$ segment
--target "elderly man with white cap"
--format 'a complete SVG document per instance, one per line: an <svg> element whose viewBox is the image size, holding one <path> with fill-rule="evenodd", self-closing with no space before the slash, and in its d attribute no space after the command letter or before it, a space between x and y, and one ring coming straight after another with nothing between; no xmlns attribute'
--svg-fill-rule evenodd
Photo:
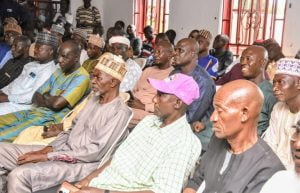
<svg viewBox="0 0 300 193"><path fill-rule="evenodd" d="M113 193L120 192L169 193L181 193L182 188L200 155L201 149L201 143L193 133L186 117L187 106L199 97L199 89L197 84L192 77L179 73L162 80L148 79L151 85L157 90L157 94L154 99L155 105L155 115L150 115L144 118L135 128L124 142L119 147L113 157L109 165L105 168L102 173L100 168L75 185L82 189L77 192L81 193L90 192L88 193L107 192Z"/></svg>
<svg viewBox="0 0 300 193"><path fill-rule="evenodd" d="M132 50L129 39L123 36L114 36L109 39L109 51L114 54L122 56L126 63L127 72L125 76L123 81L121 83L120 87L120 91L123 92L131 91L139 79L141 75L142 71L140 67L135 61L130 58L129 59L129 54Z"/></svg>
<svg viewBox="0 0 300 193"><path fill-rule="evenodd" d="M293 133L292 126L296 125L297 122L300 118L300 60L291 58L283 58L278 61L273 82L273 89L275 97L280 101L274 106L271 116L269 127L266 131L264 137L265 141L270 145L273 150L281 160L287 169L293 169L294 165L293 158L290 149L290 140Z"/></svg>
<svg viewBox="0 0 300 193"><path fill-rule="evenodd" d="M132 114L131 110L127 106L119 96L119 86L126 72L125 63L120 57L107 53L101 56L93 74L92 86L93 94L82 111L76 117L70 130L61 133L58 138L47 146L33 145L19 145L4 143L0 143L0 191L4 192L4 181L7 175L7 189L9 193L29 193L49 188L56 185L60 184L65 180L72 182L78 181L97 168L101 160L108 151L122 136L125 132L126 126Z"/></svg>

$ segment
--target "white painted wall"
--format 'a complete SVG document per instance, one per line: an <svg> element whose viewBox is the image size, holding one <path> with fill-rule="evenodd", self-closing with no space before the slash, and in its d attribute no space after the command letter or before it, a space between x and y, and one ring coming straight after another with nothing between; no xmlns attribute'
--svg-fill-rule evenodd
<svg viewBox="0 0 300 193"><path fill-rule="evenodd" d="M194 29L206 29L210 31L214 36L218 34L221 30L221 22L222 0L171 0L170 5L170 11L169 28L176 30L177 34L177 41L185 37L187 37L190 32Z"/></svg>
<svg viewBox="0 0 300 193"><path fill-rule="evenodd" d="M296 53L300 48L300 12L299 14L300 6L300 1L298 0L288 0L288 3L286 13L286 18L284 31L283 42L283 52L286 56L290 56L294 57ZM292 5L291 6L291 7L288 6Z"/></svg>
<svg viewBox="0 0 300 193"><path fill-rule="evenodd" d="M175 29L177 33L176 41L188 36L189 32L194 29L200 29L204 28L210 30L214 36L221 32L222 8L222 0L170 0L170 10L169 29ZM133 0L92 0L92 5L96 6L100 10L105 31L108 27L113 26L114 22L120 19L124 21L126 25L133 23ZM299 20L300 0L288 0L288 4L286 12L286 19L283 42L283 51L286 56L294 56L296 52L300 49L300 22ZM83 4L81 0L71 0L71 9L75 18L76 9ZM291 8L289 8L289 4L291 4Z"/></svg>
<svg viewBox="0 0 300 193"><path fill-rule="evenodd" d="M115 21L119 20L123 20L124 21L126 25L133 23L133 0L92 0L92 5L98 8L100 12L101 16L101 20L104 27L105 31L110 27L114 25ZM71 11L75 19L76 15L76 11L79 6L83 5L83 0L71 0Z"/></svg>

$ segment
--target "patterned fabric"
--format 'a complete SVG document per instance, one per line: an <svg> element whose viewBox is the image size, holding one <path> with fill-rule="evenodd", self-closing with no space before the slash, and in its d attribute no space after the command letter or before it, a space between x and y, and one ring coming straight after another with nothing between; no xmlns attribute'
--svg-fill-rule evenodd
<svg viewBox="0 0 300 193"><path fill-rule="evenodd" d="M16 59L10 59L3 67L0 71L0 89L1 89L6 86L18 77L22 72L24 65L30 62L31 60L30 56L26 58Z"/></svg>
<svg viewBox="0 0 300 193"><path fill-rule="evenodd" d="M120 91L122 92L131 91L140 77L142 72L142 71L139 65L133 60L129 58L126 62L127 73L126 73L124 78L120 85Z"/></svg>
<svg viewBox="0 0 300 193"><path fill-rule="evenodd" d="M98 35L91 34L89 37L88 42L89 43L94 45L100 48L104 48L105 46L105 42L103 38Z"/></svg>
<svg viewBox="0 0 300 193"><path fill-rule="evenodd" d="M275 73L276 74L286 74L300 77L300 61L299 59L289 58L282 58L284 59L280 59L277 63L277 67Z"/></svg>
<svg viewBox="0 0 300 193"><path fill-rule="evenodd" d="M53 34L46 32L41 32L37 34L36 44L40 44L45 45L43 44L49 45L55 48L57 48L59 43L58 37Z"/></svg>
<svg viewBox="0 0 300 193"><path fill-rule="evenodd" d="M210 55L208 55L204 57L198 59L198 63L202 68L206 70L211 77L215 79L218 77L218 59Z"/></svg>
<svg viewBox="0 0 300 193"><path fill-rule="evenodd" d="M201 36L206 39L210 41L212 40L212 36L211 32L205 29L201 29L200 31L199 29L199 36Z"/></svg>
<svg viewBox="0 0 300 193"><path fill-rule="evenodd" d="M79 36L85 40L87 39L88 35L88 33L84 30L79 28L75 28L73 31L73 34L75 34Z"/></svg>
<svg viewBox="0 0 300 193"><path fill-rule="evenodd" d="M86 71L90 74L92 74L96 65L97 65L98 61L99 60L95 60L89 59L85 61L82 65L83 69L84 67Z"/></svg>
<svg viewBox="0 0 300 193"><path fill-rule="evenodd" d="M48 80L36 91L42 94L48 92L52 96L61 96L68 101L68 105L60 111L56 112L49 109L45 107L38 107L27 110L0 116L0 141L7 141L11 142L22 131L26 128L32 126L43 125L47 125L54 124L60 122L65 115L89 92L90 84L89 74L81 67L69 75L65 75L60 68L56 70Z"/></svg>
<svg viewBox="0 0 300 193"><path fill-rule="evenodd" d="M92 24L101 23L101 18L99 10L95 7L94 6L90 6L90 7L86 9L84 6L81 6L77 9L76 14L76 19L77 23L79 20L79 24L85 22L89 23L87 24ZM81 29L84 29L88 34L92 34L93 30L93 27L89 27L91 26L87 27L81 27Z"/></svg>
<svg viewBox="0 0 300 193"><path fill-rule="evenodd" d="M5 25L4 28L4 33L8 32L9 31L17 32L18 34L22 35L22 31L21 27L17 24L13 23L9 23Z"/></svg>
<svg viewBox="0 0 300 193"><path fill-rule="evenodd" d="M190 126L187 121L185 116L183 116L169 125L161 128L162 122L158 116L149 115L139 123L128 137L117 150L110 165L97 177L92 180L89 186L111 190L128 192L133 191L151 190L156 193L180 193L182 188L200 155L201 150L201 146L200 142L192 132Z"/></svg>
<svg viewBox="0 0 300 193"><path fill-rule="evenodd" d="M65 31L65 28L64 27L60 25L52 24L50 31L52 32L56 32L62 35L64 35Z"/></svg>
<svg viewBox="0 0 300 193"><path fill-rule="evenodd" d="M108 52L107 52L100 56L99 61L95 68L100 70L104 72L121 81L122 81L129 71L128 68L127 70L125 69L129 66L125 66L125 64L124 60L120 57Z"/></svg>

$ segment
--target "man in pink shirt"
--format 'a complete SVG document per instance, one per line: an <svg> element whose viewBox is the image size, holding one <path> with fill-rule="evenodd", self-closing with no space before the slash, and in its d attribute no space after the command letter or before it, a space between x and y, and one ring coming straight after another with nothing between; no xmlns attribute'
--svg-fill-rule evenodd
<svg viewBox="0 0 300 193"><path fill-rule="evenodd" d="M128 106L133 109L134 115L130 123L129 128L133 128L141 120L147 115L154 113L154 105L153 98L156 94L156 89L151 86L147 80L148 78L161 79L165 79L170 73L174 69L171 65L171 59L173 55L174 50L172 44L167 41L163 41L156 45L154 51L155 65L147 68L144 70L140 78L133 89L132 92L133 97L128 101Z"/></svg>

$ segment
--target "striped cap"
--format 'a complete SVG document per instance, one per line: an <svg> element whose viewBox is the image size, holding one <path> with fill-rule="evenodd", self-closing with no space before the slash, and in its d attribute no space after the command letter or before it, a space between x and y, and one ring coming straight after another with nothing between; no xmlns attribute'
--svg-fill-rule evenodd
<svg viewBox="0 0 300 193"><path fill-rule="evenodd" d="M41 32L37 34L36 44L49 45L53 47L55 50L58 46L59 42L58 37L53 34L46 32Z"/></svg>
<svg viewBox="0 0 300 193"><path fill-rule="evenodd" d="M62 35L64 35L65 31L65 28L63 26L59 25L52 24L50 31L52 32L56 32Z"/></svg>
<svg viewBox="0 0 300 193"><path fill-rule="evenodd" d="M100 70L104 72L121 81L122 81L127 71L125 63L125 61L120 57L108 52L106 52L100 57L98 62L95 68Z"/></svg>
<svg viewBox="0 0 300 193"><path fill-rule="evenodd" d="M79 28L75 28L73 31L73 34L75 34L81 37L85 40L87 40L88 34L85 30Z"/></svg>
<svg viewBox="0 0 300 193"><path fill-rule="evenodd" d="M205 29L201 29L200 31L199 29L199 36L200 36L210 41L212 40L212 36L211 32Z"/></svg>
<svg viewBox="0 0 300 193"><path fill-rule="evenodd" d="M5 25L4 28L4 33L8 32L6 31L11 31L19 33L21 35L22 35L22 31L21 27L17 24L13 23L9 23Z"/></svg>

